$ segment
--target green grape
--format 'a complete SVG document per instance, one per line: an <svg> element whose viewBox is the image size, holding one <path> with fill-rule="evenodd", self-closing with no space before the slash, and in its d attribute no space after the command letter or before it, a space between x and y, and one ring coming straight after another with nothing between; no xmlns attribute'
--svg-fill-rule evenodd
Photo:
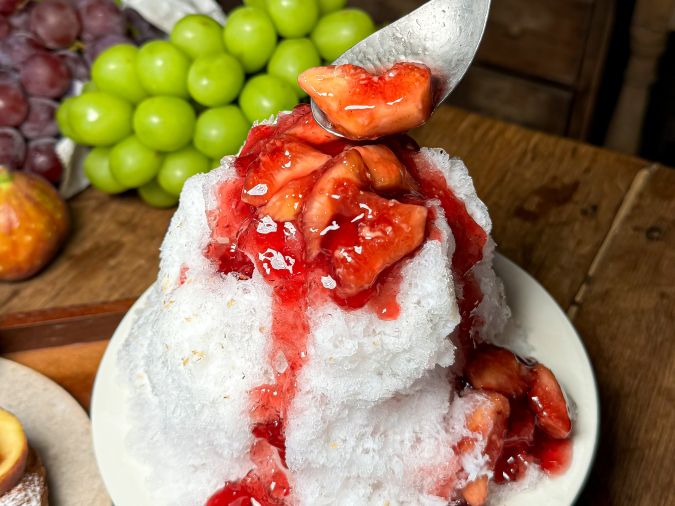
<svg viewBox="0 0 675 506"><path fill-rule="evenodd" d="M110 172L115 179L120 183L129 188L137 188L147 183L156 177L162 163L163 157L162 153L154 150L143 144L136 135L132 135L114 146L110 154Z"/></svg>
<svg viewBox="0 0 675 506"><path fill-rule="evenodd" d="M291 86L285 81L277 77L266 74L260 74L253 77L247 81L239 97L239 104L245 116L250 122L268 119L272 114L276 115L281 111L293 109L299 102L299 98Z"/></svg>
<svg viewBox="0 0 675 506"><path fill-rule="evenodd" d="M211 168L209 159L192 145L188 145L182 149L166 154L164 161L160 169L157 179L160 186L167 192L172 195L179 196L185 182L189 178L197 174L209 172Z"/></svg>
<svg viewBox="0 0 675 506"><path fill-rule="evenodd" d="M173 151L181 148L189 143L193 136L196 119L194 108L186 101L175 97L152 97L139 104L133 118L134 131L142 143L151 148L160 151Z"/></svg>
<svg viewBox="0 0 675 506"><path fill-rule="evenodd" d="M317 0L319 8L320 14L323 16L330 13L337 11L343 8L346 4L348 0Z"/></svg>
<svg viewBox="0 0 675 506"><path fill-rule="evenodd" d="M313 29L317 22L319 15L319 9L317 4L317 0L268 0L267 5L268 12L280 36L287 38L294 38L306 36Z"/></svg>
<svg viewBox="0 0 675 506"><path fill-rule="evenodd" d="M273 52L277 41L277 35L273 23L267 14L263 10L252 7L240 7L231 12L224 29L223 36L227 52L232 55L240 61L246 73L253 73L263 69Z"/></svg>
<svg viewBox="0 0 675 506"><path fill-rule="evenodd" d="M253 7L266 11L267 9L267 0L243 0L243 4L248 7Z"/></svg>
<svg viewBox="0 0 675 506"><path fill-rule="evenodd" d="M120 183L112 176L109 165L109 161L111 148L107 147L99 147L91 149L84 162L84 170L85 174L94 187L105 193L112 194L117 194L128 190L129 188Z"/></svg>
<svg viewBox="0 0 675 506"><path fill-rule="evenodd" d="M245 80L244 70L238 60L229 54L222 53L200 57L192 64L188 76L188 89L193 99L203 105L211 107L223 106L235 100L242 88Z"/></svg>
<svg viewBox="0 0 675 506"><path fill-rule="evenodd" d="M136 64L139 51L136 47L125 44L121 44L109 48L97 57L91 70L92 80L100 91L106 92L120 97L134 104L138 103L148 97L140 81L136 71Z"/></svg>
<svg viewBox="0 0 675 506"><path fill-rule="evenodd" d="M178 47L167 41L153 41L146 44L140 49L137 59L136 68L141 84L150 95L175 96L188 99L187 76L190 65L190 58Z"/></svg>
<svg viewBox="0 0 675 506"><path fill-rule="evenodd" d="M84 85L82 89L82 94L88 93L96 91L100 91L93 80L91 80L84 84Z"/></svg>
<svg viewBox="0 0 675 506"><path fill-rule="evenodd" d="M68 113L69 122L77 138L82 140L86 144L96 146L108 146L118 142L131 134L132 128L133 107L129 102L121 98L102 92L92 92L80 96L74 99L71 104Z"/></svg>
<svg viewBox="0 0 675 506"><path fill-rule="evenodd" d="M79 97L71 97L62 102L58 108L56 114L56 120L62 134L79 144L84 144L84 142L75 132L70 123L69 114L72 103Z"/></svg>
<svg viewBox="0 0 675 506"><path fill-rule="evenodd" d="M222 26L216 21L208 16L199 14L185 16L175 24L170 37L171 42L182 50L193 59L197 58L204 55L224 52L225 50L222 38Z"/></svg>
<svg viewBox="0 0 675 506"><path fill-rule="evenodd" d="M195 130L194 143L195 147L210 158L216 158L220 160L223 156L236 154L244 143L251 125L237 106L233 105L210 109L201 114L197 121Z"/></svg>
<svg viewBox="0 0 675 506"><path fill-rule="evenodd" d="M283 79L291 85L300 98L307 96L307 94L297 83L298 75L308 69L314 67L321 66L322 62L320 57L313 43L307 38L282 40L277 47L268 64L267 69L269 74Z"/></svg>
<svg viewBox="0 0 675 506"><path fill-rule="evenodd" d="M179 198L166 192L159 184L156 178L137 189L138 192L143 201L156 208L167 208L175 206L178 202Z"/></svg>
<svg viewBox="0 0 675 506"><path fill-rule="evenodd" d="M367 13L358 9L346 9L323 16L312 32L311 38L323 58L332 62L354 45L375 32L374 22Z"/></svg>

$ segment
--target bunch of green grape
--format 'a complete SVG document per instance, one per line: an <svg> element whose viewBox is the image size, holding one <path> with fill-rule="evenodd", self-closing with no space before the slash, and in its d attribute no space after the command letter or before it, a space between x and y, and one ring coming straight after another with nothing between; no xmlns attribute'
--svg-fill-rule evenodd
<svg viewBox="0 0 675 506"><path fill-rule="evenodd" d="M94 147L85 160L85 172L94 187L113 195L136 187L142 199L155 207L170 207L176 204L184 183L191 176L208 171L220 165L221 157L238 153L253 122L266 119L282 110L290 110L307 95L297 84L297 76L305 70L332 61L352 46L375 31L372 19L363 11L343 8L346 0L244 0L245 5L232 11L224 27L205 15L187 15L174 26L169 41L151 41L140 48L124 44L111 47L98 56L92 67L92 79L85 87L82 95L65 100L58 111L57 119L63 134L78 143Z"/></svg>

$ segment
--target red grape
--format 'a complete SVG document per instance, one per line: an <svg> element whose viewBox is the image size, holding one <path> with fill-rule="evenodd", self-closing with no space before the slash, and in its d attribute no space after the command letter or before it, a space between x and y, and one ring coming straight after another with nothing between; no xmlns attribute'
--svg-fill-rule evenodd
<svg viewBox="0 0 675 506"><path fill-rule="evenodd" d="M19 8L23 0L0 0L0 14L6 15L10 15L16 12Z"/></svg>
<svg viewBox="0 0 675 506"><path fill-rule="evenodd" d="M62 50L55 53L64 63L69 70L73 79L77 79L83 81L88 81L90 78L89 66L84 59L79 53L69 50Z"/></svg>
<svg viewBox="0 0 675 506"><path fill-rule="evenodd" d="M28 103L24 95L18 87L7 84L0 84L0 126L17 126L21 124L26 117L28 110Z"/></svg>
<svg viewBox="0 0 675 506"><path fill-rule="evenodd" d="M56 139L50 138L41 138L29 142L26 153L25 161L23 169L26 172L39 175L43 177L53 184L57 184L61 179L63 172L63 167L55 151Z"/></svg>
<svg viewBox="0 0 675 506"><path fill-rule="evenodd" d="M66 3L60 0L43 0L32 10L30 24L32 32L50 49L55 49L68 47L74 43L78 36L80 31L80 23L75 9Z"/></svg>
<svg viewBox="0 0 675 506"><path fill-rule="evenodd" d="M89 43L99 39L107 35L125 35L126 31L126 25L123 13L111 0L88 0L79 5L78 12L82 28L81 38L85 43Z"/></svg>
<svg viewBox="0 0 675 506"><path fill-rule="evenodd" d="M135 10L131 8L126 8L124 12L131 37L135 43L141 44L153 40L164 38L165 34L147 21Z"/></svg>
<svg viewBox="0 0 675 506"><path fill-rule="evenodd" d="M15 31L8 37L0 42L0 64L15 69L19 69L26 60L37 53L45 52L45 48L32 33Z"/></svg>
<svg viewBox="0 0 675 506"><path fill-rule="evenodd" d="M0 84L5 84L12 85L17 87L21 87L20 81L20 77L19 73L14 70L10 69L0 69Z"/></svg>
<svg viewBox="0 0 675 506"><path fill-rule="evenodd" d="M13 15L8 18L10 23L14 30L19 31L30 32L30 17L33 9L36 3L30 2L19 12Z"/></svg>
<svg viewBox="0 0 675 506"><path fill-rule="evenodd" d="M51 98L58 98L64 95L70 86L71 75L69 70L59 57L50 53L38 53L27 59L21 67L21 82L28 93L35 96Z"/></svg>
<svg viewBox="0 0 675 506"><path fill-rule="evenodd" d="M4 16L0 15L0 40L4 40L6 38L10 35L12 31L12 27L8 19Z"/></svg>
<svg viewBox="0 0 675 506"><path fill-rule="evenodd" d="M59 128L55 119L56 111L60 103L49 99L32 97L28 101L28 114L25 120L19 129L24 136L29 139L33 139L41 137L55 137L59 135Z"/></svg>
<svg viewBox="0 0 675 506"><path fill-rule="evenodd" d="M19 170L23 165L26 149L25 142L22 136L16 129L9 127L2 127L0 130L0 164L4 165L9 168L15 170Z"/></svg>
<svg viewBox="0 0 675 506"><path fill-rule="evenodd" d="M88 45L84 54L85 60L91 67L98 56L100 54L107 49L115 45L124 44L135 45L132 41L125 37L118 35L108 35Z"/></svg>

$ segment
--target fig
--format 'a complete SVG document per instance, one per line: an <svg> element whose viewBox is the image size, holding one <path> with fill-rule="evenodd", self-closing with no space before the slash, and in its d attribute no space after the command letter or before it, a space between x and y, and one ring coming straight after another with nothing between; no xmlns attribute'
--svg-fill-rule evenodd
<svg viewBox="0 0 675 506"><path fill-rule="evenodd" d="M63 243L69 231L69 217L66 204L51 184L40 176L31 174L11 171L0 164L0 281L15 281L27 279L41 270L51 261Z"/></svg>

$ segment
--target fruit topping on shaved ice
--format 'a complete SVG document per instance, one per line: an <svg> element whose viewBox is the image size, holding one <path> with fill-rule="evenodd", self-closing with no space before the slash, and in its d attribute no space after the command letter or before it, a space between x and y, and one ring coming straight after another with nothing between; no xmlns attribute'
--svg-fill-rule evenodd
<svg viewBox="0 0 675 506"><path fill-rule="evenodd" d="M542 476L563 473L571 461L572 418L564 392L550 369L494 344L509 317L502 285L492 268L491 220L463 163L439 149L420 148L404 131L425 122L431 112L429 69L419 64L399 64L376 77L352 65L311 69L301 76L300 83L348 139L325 132L315 121L308 104L252 127L238 156L225 157L220 168L187 180L162 247L159 277L119 356L131 401L129 448L150 470L147 484L156 504L190 506L382 506L487 505L504 482L531 486ZM370 99L371 109L345 109L344 97ZM398 103L391 97L405 85L406 92ZM354 93L355 75L364 83Z"/></svg>

